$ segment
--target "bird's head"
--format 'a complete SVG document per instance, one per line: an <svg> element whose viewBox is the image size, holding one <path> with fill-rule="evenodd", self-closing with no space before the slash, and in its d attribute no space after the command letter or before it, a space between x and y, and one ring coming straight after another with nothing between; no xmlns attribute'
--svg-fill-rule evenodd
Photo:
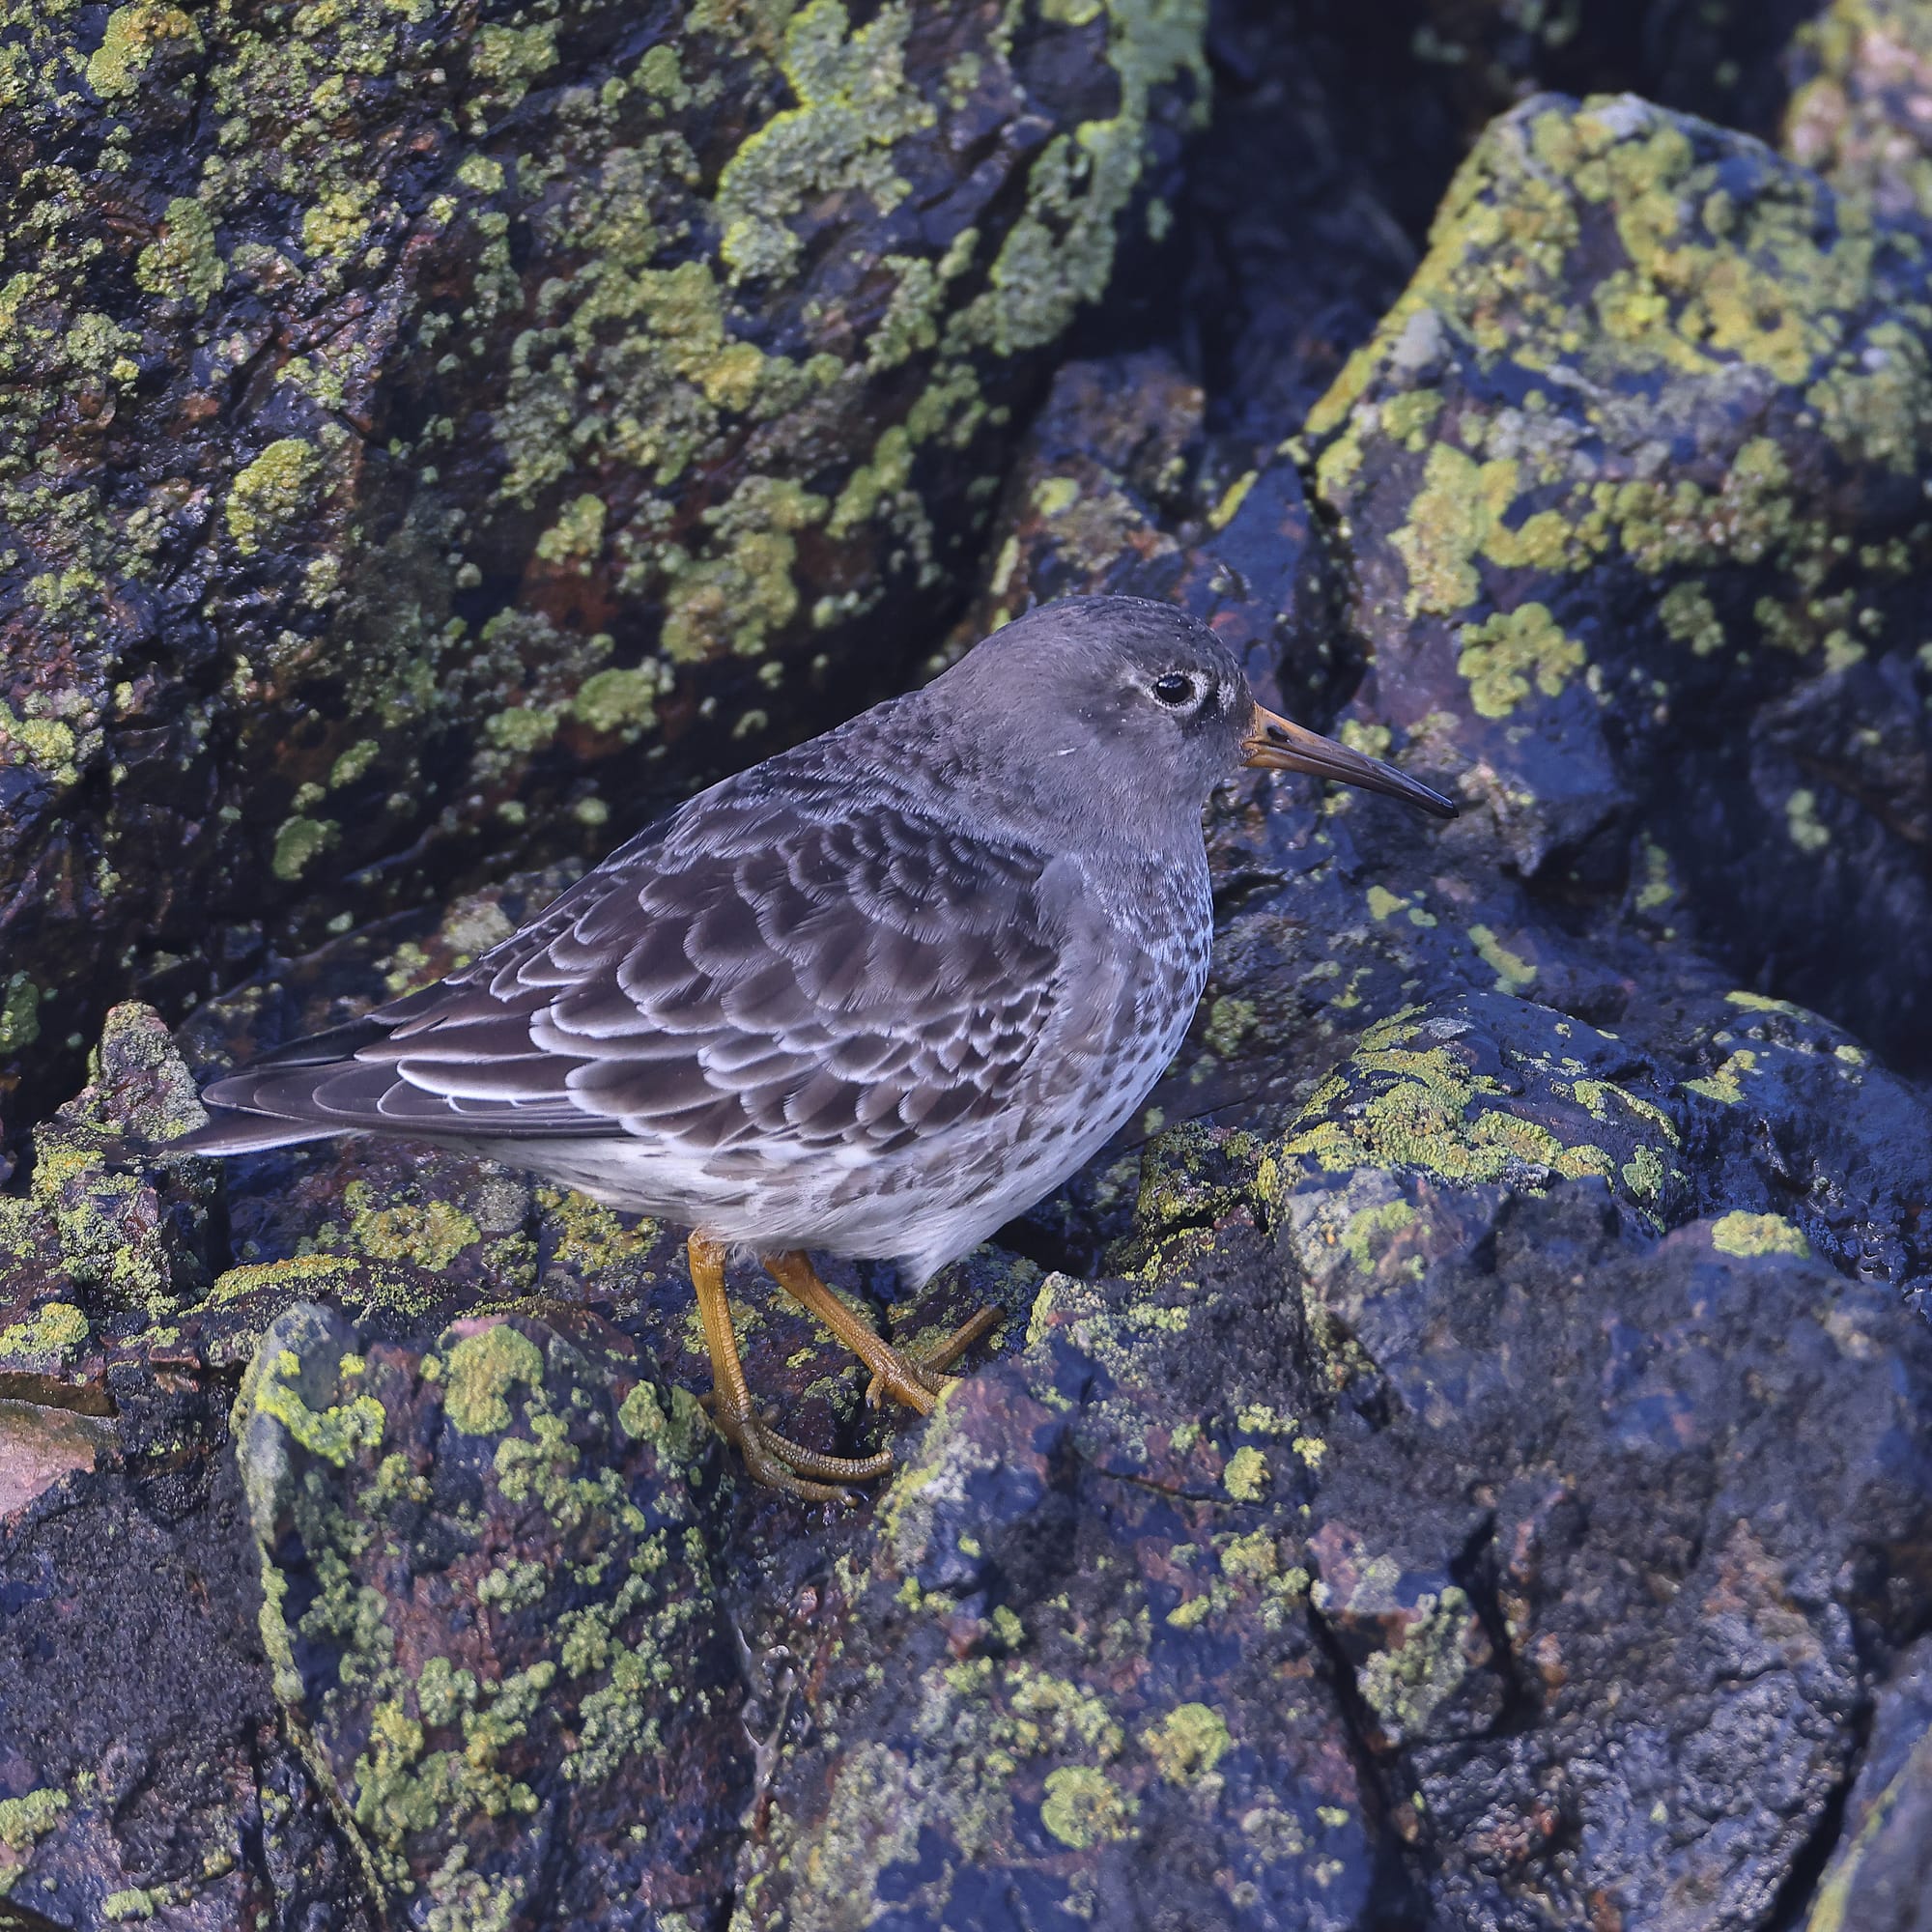
<svg viewBox="0 0 1932 1932"><path fill-rule="evenodd" d="M1172 796L1176 804L1198 811L1214 786L1241 768L1299 771L1399 798L1442 818L1458 815L1452 801L1393 766L1293 723L1257 703L1239 663L1209 628L1173 606L1132 597L1094 597L1044 604L988 638L947 676L974 686L979 703L995 711L1037 765L1065 770L1069 780L1105 795Z"/></svg>

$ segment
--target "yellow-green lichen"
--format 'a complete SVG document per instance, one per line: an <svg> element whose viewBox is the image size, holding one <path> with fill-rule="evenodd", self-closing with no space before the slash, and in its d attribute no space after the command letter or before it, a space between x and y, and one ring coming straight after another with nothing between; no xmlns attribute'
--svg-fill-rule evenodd
<svg viewBox="0 0 1932 1932"><path fill-rule="evenodd" d="M335 842L341 830L338 821L314 819L298 814L288 819L277 829L270 857L270 868L276 878L290 882L299 879L312 862Z"/></svg>
<svg viewBox="0 0 1932 1932"><path fill-rule="evenodd" d="M382 1405L371 1396L359 1393L318 1410L310 1406L301 1394L302 1363L293 1350L282 1349L258 1359L250 1392L255 1409L277 1420L299 1445L338 1468L381 1442L386 1420Z"/></svg>
<svg viewBox="0 0 1932 1932"><path fill-rule="evenodd" d="M895 143L932 125L935 112L904 75L904 48L910 22L905 7L890 3L856 32L840 0L810 0L788 22L781 65L799 105L779 114L741 144L720 179L717 207L723 229L722 253L734 277L784 278L795 270L802 246L790 224L809 203L824 196L864 194L880 213L889 213L910 190L892 165Z"/></svg>
<svg viewBox="0 0 1932 1932"><path fill-rule="evenodd" d="M571 704L572 714L587 727L597 732L637 734L653 727L657 721L656 701L669 690L673 681L669 667L653 659L637 666L597 671L583 681Z"/></svg>
<svg viewBox="0 0 1932 1932"><path fill-rule="evenodd" d="M1267 1459L1264 1453L1251 1445L1243 1445L1230 1458L1223 1474L1223 1485L1230 1496L1239 1501L1259 1501L1265 1493L1270 1478Z"/></svg>
<svg viewBox="0 0 1932 1932"><path fill-rule="evenodd" d="M1131 1837L1139 1801L1114 1784L1104 1772L1089 1766L1065 1766L1046 1775L1040 1813L1042 1827L1057 1840L1074 1850L1088 1850L1102 1842Z"/></svg>
<svg viewBox="0 0 1932 1932"><path fill-rule="evenodd" d="M72 1304L56 1300L43 1303L26 1321L0 1330L0 1356L12 1360L53 1361L83 1346L91 1330L83 1310Z"/></svg>
<svg viewBox="0 0 1932 1932"><path fill-rule="evenodd" d="M194 198L178 197L168 202L159 237L141 251L135 266L135 281L150 293L185 302L197 309L203 308L227 279L227 267L216 247L213 223L206 208Z"/></svg>
<svg viewBox="0 0 1932 1932"><path fill-rule="evenodd" d="M1535 965L1505 947L1487 924L1476 924L1469 928L1469 937L1479 956L1496 975L1494 991L1515 995L1538 977Z"/></svg>
<svg viewBox="0 0 1932 1932"><path fill-rule="evenodd" d="M1758 1057L1752 1049L1739 1048L1711 1075L1688 1080L1683 1083L1687 1090L1726 1105L1737 1105L1743 1098L1742 1080L1756 1071Z"/></svg>
<svg viewBox="0 0 1932 1932"><path fill-rule="evenodd" d="M1172 1785L1188 1786L1209 1776L1234 1742L1225 1719L1208 1705L1194 1702L1180 1705L1156 1725L1142 1733L1142 1741L1163 1778Z"/></svg>
<svg viewBox="0 0 1932 1932"><path fill-rule="evenodd" d="M1479 625L1465 626L1460 634L1459 671L1469 684L1472 706L1482 717L1506 718L1534 690L1550 698L1561 695L1570 677L1585 666L1584 647L1561 631L1546 605L1530 602L1510 612L1496 614Z"/></svg>
<svg viewBox="0 0 1932 1932"><path fill-rule="evenodd" d="M1358 1210L1351 1215L1341 1236L1341 1245L1351 1264L1362 1273L1369 1273L1396 1237L1415 1225L1418 1218L1414 1209L1407 1202L1397 1200Z"/></svg>
<svg viewBox="0 0 1932 1932"><path fill-rule="evenodd" d="M1832 842L1832 832L1817 816L1817 794L1808 787L1799 787L1790 793L1785 802L1786 831L1793 844L1807 855L1815 856Z"/></svg>
<svg viewBox="0 0 1932 1932"><path fill-rule="evenodd" d="M322 457L314 445L301 438L283 438L270 443L254 460L235 476L228 497L224 519L240 552L252 555L304 512L313 499L319 480Z"/></svg>
<svg viewBox="0 0 1932 1932"><path fill-rule="evenodd" d="M1450 1583L1438 1593L1425 1592L1418 1596L1397 1645L1374 1652L1357 1672L1356 1681L1364 1702L1397 1736L1413 1736L1425 1732L1435 1712L1458 1690L1469 1672L1463 1644L1471 1615L1468 1598L1461 1588Z"/></svg>
<svg viewBox="0 0 1932 1932"><path fill-rule="evenodd" d="M89 56L85 70L87 83L101 100L114 100L137 94L156 46L173 42L199 50L204 42L192 18L179 8L152 0L133 0L133 4L119 6L107 16L101 44Z"/></svg>
<svg viewBox="0 0 1932 1932"><path fill-rule="evenodd" d="M20 1876L37 1841L53 1831L71 1803L67 1792L57 1788L41 1788L13 1799L0 1800L0 1848L7 1856L0 1859L0 1900L8 1897Z"/></svg>
<svg viewBox="0 0 1932 1932"><path fill-rule="evenodd" d="M1733 1210L1717 1219L1710 1228L1713 1246L1722 1253L1747 1258L1779 1253L1808 1259L1811 1251L1805 1236L1792 1222L1776 1214Z"/></svg>
<svg viewBox="0 0 1932 1932"><path fill-rule="evenodd" d="M515 1383L540 1387L543 1377L543 1357L534 1342L507 1322L496 1322L476 1333L464 1336L449 1349L442 1372L444 1411L452 1426L461 1433L475 1435L499 1434L510 1427L512 1417L508 1397Z"/></svg>

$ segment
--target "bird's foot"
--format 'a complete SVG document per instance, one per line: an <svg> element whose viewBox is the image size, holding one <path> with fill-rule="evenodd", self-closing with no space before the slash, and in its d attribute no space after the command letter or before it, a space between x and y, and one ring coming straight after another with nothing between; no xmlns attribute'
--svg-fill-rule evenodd
<svg viewBox="0 0 1932 1932"><path fill-rule="evenodd" d="M949 1379L950 1366L999 1324L1005 1311L990 1305L980 1310L935 1349L919 1352L887 1349L888 1359L875 1367L867 1390L867 1406L876 1408L885 1396L923 1414L930 1412Z"/></svg>
<svg viewBox="0 0 1932 1932"><path fill-rule="evenodd" d="M890 1451L862 1458L835 1457L799 1444L765 1423L750 1403L728 1402L718 1390L703 1401L718 1431L737 1447L753 1480L806 1501L853 1504L857 1499L845 1484L874 1481L890 1473L894 1465Z"/></svg>

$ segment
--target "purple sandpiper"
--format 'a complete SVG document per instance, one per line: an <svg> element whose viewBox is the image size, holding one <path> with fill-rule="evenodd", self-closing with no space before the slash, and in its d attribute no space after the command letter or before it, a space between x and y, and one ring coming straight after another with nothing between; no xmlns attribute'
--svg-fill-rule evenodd
<svg viewBox="0 0 1932 1932"><path fill-rule="evenodd" d="M990 1310L923 1357L892 1347L823 1285L807 1251L895 1260L910 1284L962 1255L1081 1168L1136 1111L1181 1042L1208 978L1213 921L1201 813L1212 788L1243 766L1305 772L1396 796L1447 818L1456 807L1406 774L1263 709L1233 655L1207 627L1168 605L1111 596L1053 603L1008 624L935 680L705 790L617 849L525 927L458 973L213 1083L204 1095L215 1118L177 1148L225 1154L348 1133L381 1133L482 1152L629 1209L692 1228L688 1258L713 1367L712 1415L756 1478L806 1498L830 1499L890 1468L892 1457L837 1458L787 1439L760 1417L743 1373L724 1285L726 1253L746 1247L873 1372L872 1393L928 1412L949 1366L992 1323Z"/></svg>

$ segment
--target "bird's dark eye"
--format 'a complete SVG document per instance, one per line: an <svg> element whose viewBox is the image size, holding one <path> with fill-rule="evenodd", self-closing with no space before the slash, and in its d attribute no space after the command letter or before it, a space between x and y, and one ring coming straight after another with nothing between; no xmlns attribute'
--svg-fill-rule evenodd
<svg viewBox="0 0 1932 1932"><path fill-rule="evenodd" d="M1163 704L1179 708L1193 702L1197 693L1195 681L1184 673L1169 672L1155 679L1151 688L1154 695Z"/></svg>

